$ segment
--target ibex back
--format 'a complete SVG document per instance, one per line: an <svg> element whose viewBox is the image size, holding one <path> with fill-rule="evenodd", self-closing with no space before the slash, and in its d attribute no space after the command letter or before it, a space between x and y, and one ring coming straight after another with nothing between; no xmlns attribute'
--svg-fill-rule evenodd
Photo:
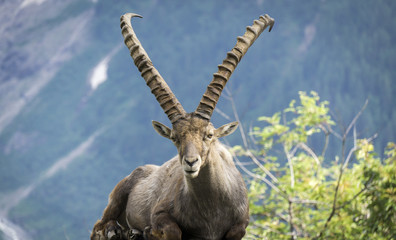
<svg viewBox="0 0 396 240"><path fill-rule="evenodd" d="M147 239L151 240L160 239L172 240L191 239L209 239L213 240L228 239L240 239L244 236L249 220L249 211L246 186L239 172L235 166L231 155L225 147L217 139L230 134L238 127L238 122L233 122L216 129L210 121L214 109L225 85L241 59L263 30L270 25L270 31L275 21L267 15L261 16L259 20L255 20L252 26L248 26L244 35L237 38L237 44L227 55L222 64L218 66L218 71L214 76L195 111L191 113L186 113L181 105L152 63L136 36L130 23L130 19L139 15L128 13L121 17L122 34L135 64L171 122L173 129L153 120L153 127L162 136L171 140L177 148L178 155L161 166L147 165L138 168L116 185L109 197L109 202L103 213L102 219L98 220L93 229L91 239Z"/></svg>

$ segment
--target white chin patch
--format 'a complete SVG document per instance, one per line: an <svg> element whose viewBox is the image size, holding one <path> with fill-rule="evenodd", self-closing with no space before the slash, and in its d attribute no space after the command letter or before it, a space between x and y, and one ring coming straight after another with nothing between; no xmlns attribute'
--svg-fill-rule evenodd
<svg viewBox="0 0 396 240"><path fill-rule="evenodd" d="M190 178L194 178L198 176L199 172L199 170L195 171L186 171L185 169L184 174L185 176Z"/></svg>

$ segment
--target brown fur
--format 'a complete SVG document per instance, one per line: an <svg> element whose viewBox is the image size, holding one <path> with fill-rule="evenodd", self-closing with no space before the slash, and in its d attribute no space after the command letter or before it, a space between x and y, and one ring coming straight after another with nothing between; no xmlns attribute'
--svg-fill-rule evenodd
<svg viewBox="0 0 396 240"><path fill-rule="evenodd" d="M240 239L244 236L249 217L246 187L242 178L235 166L230 154L217 138L231 133L236 127L236 123L228 124L216 130L210 123L197 117L190 113L186 117L174 124L172 130L162 125L155 125L156 129L161 135L172 139L180 154L159 167L151 165L139 167L117 185L110 195L108 205L104 211L102 218L95 225L90 239L102 239L97 237L100 234L104 235L118 227L116 221L125 228L136 229L145 233L146 239L235 239ZM201 159L190 167L186 159ZM198 174L187 171L195 168L195 164L199 164Z"/></svg>
<svg viewBox="0 0 396 240"><path fill-rule="evenodd" d="M242 178L234 164L231 155L217 139L230 134L236 129L237 123L229 123L216 130L210 122L211 116L223 89L229 78L248 49L266 27L270 26L270 31L275 21L267 15L263 16L253 22L253 26L248 26L244 35L238 38L235 46L227 55L208 87L194 113L187 114L162 77L154 67L150 59L137 38L130 23L130 18L142 16L128 12L121 17L121 31L132 58L152 92L172 123L172 130L159 122L152 121L154 128L160 135L172 140L178 151L178 155L161 166L146 165L138 168L116 186L110 195L108 205L105 209L101 220L96 223L90 239L98 240L111 238L112 240L125 238L120 230L127 228L134 230L130 239L142 238L150 240L164 239L169 240L205 239L210 240L240 240L244 235L249 219L249 213L246 187Z"/></svg>

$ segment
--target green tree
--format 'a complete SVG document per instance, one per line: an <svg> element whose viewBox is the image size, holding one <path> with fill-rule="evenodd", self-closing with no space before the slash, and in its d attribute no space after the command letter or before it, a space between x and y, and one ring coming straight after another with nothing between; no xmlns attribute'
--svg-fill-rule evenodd
<svg viewBox="0 0 396 240"><path fill-rule="evenodd" d="M244 146L234 146L233 151L240 166L249 176L249 193L251 220L246 239L396 239L396 145L390 142L385 152L385 159L381 160L374 151L372 141L376 136L365 139L356 139L356 123L367 103L341 134L334 131L335 124L329 113L328 102L321 100L315 91L308 95L304 92L300 92L299 104L293 100L288 108L269 117L261 117L257 120L265 122L264 127L254 127L250 133L252 145L244 138ZM340 143L340 153L334 157L327 154L329 142L334 140ZM255 164L253 167L243 164L239 158L243 156Z"/></svg>

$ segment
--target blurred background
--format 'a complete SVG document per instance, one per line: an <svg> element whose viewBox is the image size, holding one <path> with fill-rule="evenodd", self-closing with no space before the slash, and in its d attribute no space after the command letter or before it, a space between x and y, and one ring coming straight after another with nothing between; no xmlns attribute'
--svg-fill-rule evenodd
<svg viewBox="0 0 396 240"><path fill-rule="evenodd" d="M358 123L360 138L379 133L375 146L382 151L388 141L396 141L396 0L307 1L279 0L212 1L158 0L137 1L80 0L0 0L0 239L88 239L94 223L100 217L107 202L108 195L116 183L138 166L146 163L161 164L177 153L172 143L161 137L152 129L151 119L171 125L136 69L123 42L118 20L124 12L140 13L145 18L133 20L134 29L154 64L189 113L194 110L217 68L236 42L236 36L243 35L246 27L261 15L267 13L276 20L272 33L264 32L249 50L231 78L227 88L232 92L242 122L245 127L255 124L259 116L270 115L285 108L292 99L297 99L299 91L317 91L322 100L328 100L335 119L344 126L348 124L368 99L369 103ZM217 108L228 115L233 116L229 102L223 96ZM212 119L216 127L233 120L215 112ZM227 139L231 144L241 144L240 136L236 133Z"/></svg>

